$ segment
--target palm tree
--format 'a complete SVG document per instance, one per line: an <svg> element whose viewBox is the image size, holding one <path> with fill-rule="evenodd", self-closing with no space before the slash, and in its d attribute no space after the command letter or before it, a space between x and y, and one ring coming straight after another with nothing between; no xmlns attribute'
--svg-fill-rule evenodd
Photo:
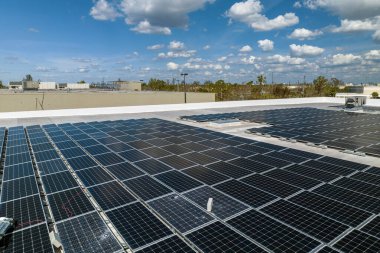
<svg viewBox="0 0 380 253"><path fill-rule="evenodd" d="M257 77L257 82L261 85L265 84L266 82L266 77L262 74Z"/></svg>

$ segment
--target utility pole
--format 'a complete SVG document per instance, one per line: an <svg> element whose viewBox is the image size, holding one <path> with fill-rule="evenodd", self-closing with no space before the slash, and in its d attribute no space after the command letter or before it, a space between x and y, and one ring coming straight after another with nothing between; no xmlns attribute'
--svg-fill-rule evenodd
<svg viewBox="0 0 380 253"><path fill-rule="evenodd" d="M272 86L274 83L274 75L272 71Z"/></svg>
<svg viewBox="0 0 380 253"><path fill-rule="evenodd" d="M181 73L181 77L182 75L184 79L184 103L187 103L187 99L186 88L186 76L189 74L187 73Z"/></svg>

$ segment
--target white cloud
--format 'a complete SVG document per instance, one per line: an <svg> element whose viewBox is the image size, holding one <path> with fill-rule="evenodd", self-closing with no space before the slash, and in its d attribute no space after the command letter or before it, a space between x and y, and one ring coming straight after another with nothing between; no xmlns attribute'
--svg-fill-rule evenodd
<svg viewBox="0 0 380 253"><path fill-rule="evenodd" d="M324 49L318 47L306 45L300 45L292 44L288 47L290 47L291 53L292 56L304 58L302 57L313 57L321 55L324 51Z"/></svg>
<svg viewBox="0 0 380 253"><path fill-rule="evenodd" d="M270 63L280 64L284 63L292 65L298 65L303 64L307 61L305 59L301 58L286 56L281 55L277 54L276 55L270 56L267 57L267 61Z"/></svg>
<svg viewBox="0 0 380 253"><path fill-rule="evenodd" d="M168 64L167 62L167 69L170 70L177 70L179 67L179 65L173 62L169 62Z"/></svg>
<svg viewBox="0 0 380 253"><path fill-rule="evenodd" d="M212 47L209 45L205 45L203 48L203 50L208 50Z"/></svg>
<svg viewBox="0 0 380 253"><path fill-rule="evenodd" d="M318 30L316 30L312 31L304 28L297 28L299 29L295 29L288 37L288 38L293 39L301 40L301 41L305 40L309 40L313 39L318 36L323 34L323 32Z"/></svg>
<svg viewBox="0 0 380 253"><path fill-rule="evenodd" d="M27 30L30 32L37 33L40 31L37 29L32 27Z"/></svg>
<svg viewBox="0 0 380 253"><path fill-rule="evenodd" d="M311 9L323 8L329 11L334 14L344 18L355 19L360 19L372 17L380 15L380 0L304 0L303 2L305 6Z"/></svg>
<svg viewBox="0 0 380 253"><path fill-rule="evenodd" d="M35 69L36 72L51 72L56 70L56 68L47 67L43 66L37 66Z"/></svg>
<svg viewBox="0 0 380 253"><path fill-rule="evenodd" d="M326 63L327 65L340 66L349 65L360 62L361 58L361 56L357 56L352 54L335 54L337 55L333 55L330 59L328 59Z"/></svg>
<svg viewBox="0 0 380 253"><path fill-rule="evenodd" d="M371 50L364 55L364 56L366 60L380 60L380 50Z"/></svg>
<svg viewBox="0 0 380 253"><path fill-rule="evenodd" d="M256 57L252 56L248 56L250 57L245 57L240 60L245 64L254 64Z"/></svg>
<svg viewBox="0 0 380 253"><path fill-rule="evenodd" d="M228 58L225 56L221 56L223 57L219 57L217 60L217 61L222 62L226 60Z"/></svg>
<svg viewBox="0 0 380 253"><path fill-rule="evenodd" d="M242 47L239 51L243 53L247 53L252 51L253 50L251 46L247 45L246 45Z"/></svg>
<svg viewBox="0 0 380 253"><path fill-rule="evenodd" d="M258 47L263 51L272 51L274 47L274 42L270 40L266 39L264 40L259 40L258 43Z"/></svg>
<svg viewBox="0 0 380 253"><path fill-rule="evenodd" d="M131 29L133 31L144 34L156 34L169 35L171 34L171 30L167 27L154 26L150 24L150 22L146 20L139 22L138 25Z"/></svg>
<svg viewBox="0 0 380 253"><path fill-rule="evenodd" d="M168 47L169 49L174 50L180 50L184 49L185 46L183 42L177 41L171 41Z"/></svg>
<svg viewBox="0 0 380 253"><path fill-rule="evenodd" d="M166 53L159 53L158 56L160 58L188 58L194 56L196 54L196 50L189 50L187 51L170 51L165 54Z"/></svg>
<svg viewBox="0 0 380 253"><path fill-rule="evenodd" d="M341 25L332 29L332 32L338 33L341 32L353 32L368 31L372 31L378 29L380 29L380 15L379 17L374 19L354 20L349 20L347 19L341 20Z"/></svg>
<svg viewBox="0 0 380 253"><path fill-rule="evenodd" d="M116 8L105 0L98 0L95 5L95 6L92 7L90 11L90 15L95 19L98 20L110 20L112 21L121 16L121 15L116 9Z"/></svg>
<svg viewBox="0 0 380 253"><path fill-rule="evenodd" d="M129 25L138 25L131 30L141 33L152 33L170 35L172 28L187 28L189 19L188 14L203 8L206 4L214 2L216 0L183 0L179 1L167 0L122 0L119 6L124 15L126 23ZM140 29L143 27L148 27L151 29Z"/></svg>
<svg viewBox="0 0 380 253"><path fill-rule="evenodd" d="M226 13L226 16L230 18L230 21L234 20L248 24L252 28L256 30L263 31L268 31L276 29L279 29L297 24L299 23L299 18L293 13L285 13L284 15L280 15L272 19L267 18L266 16L261 13L263 10L263 6L259 0L247 0L247 1L235 3L230 8Z"/></svg>
<svg viewBox="0 0 380 253"><path fill-rule="evenodd" d="M379 42L380 44L380 29L376 31L372 36L372 37L375 42Z"/></svg>
<svg viewBox="0 0 380 253"><path fill-rule="evenodd" d="M155 44L157 45L148 46L147 49L150 50L156 50L161 49L165 46L162 44Z"/></svg>
<svg viewBox="0 0 380 253"><path fill-rule="evenodd" d="M296 1L293 5L294 8L301 8L302 6L302 4L298 1Z"/></svg>

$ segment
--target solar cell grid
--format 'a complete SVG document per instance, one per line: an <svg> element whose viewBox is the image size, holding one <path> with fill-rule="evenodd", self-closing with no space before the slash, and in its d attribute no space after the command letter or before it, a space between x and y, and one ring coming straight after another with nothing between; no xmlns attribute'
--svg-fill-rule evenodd
<svg viewBox="0 0 380 253"><path fill-rule="evenodd" d="M284 170L278 169L277 169L266 172L264 175L283 182L305 189L309 189L314 187L322 183L321 181L318 181L314 179L297 174Z"/></svg>
<svg viewBox="0 0 380 253"><path fill-rule="evenodd" d="M88 188L89 191L98 203L102 208L103 210L107 210L116 207L130 203L136 200L126 189L121 186L118 182L113 181L111 182Z"/></svg>
<svg viewBox="0 0 380 253"><path fill-rule="evenodd" d="M216 222L205 227L191 233L187 235L188 239L204 252L225 252L227 251L243 253L250 252L260 253L267 252L252 242L248 240L225 225L219 222Z"/></svg>
<svg viewBox="0 0 380 253"><path fill-rule="evenodd" d="M169 238L152 245L137 251L139 253L151 253L155 252L157 253L161 252L170 253L190 253L195 252L194 250L178 237L177 236L173 236Z"/></svg>
<svg viewBox="0 0 380 253"><path fill-rule="evenodd" d="M376 237L380 239L380 216L377 216L362 228L361 227L361 231L366 232L366 233Z"/></svg>
<svg viewBox="0 0 380 253"><path fill-rule="evenodd" d="M43 151L35 153L34 152L34 156L37 162L41 162L55 159L59 159L60 158L58 154L55 150L51 150L47 151Z"/></svg>
<svg viewBox="0 0 380 253"><path fill-rule="evenodd" d="M47 253L51 252L52 253L54 252L51 245L48 230L46 224L40 224L42 225L35 226L22 230L14 232L5 236L0 242L0 251L4 253L14 253L18 252L27 253L38 253L42 252Z"/></svg>
<svg viewBox="0 0 380 253"><path fill-rule="evenodd" d="M104 169L98 166L86 169L81 170L76 172L77 175L81 180L85 186L89 186L98 184L114 180Z"/></svg>
<svg viewBox="0 0 380 253"><path fill-rule="evenodd" d="M124 184L142 199L146 201L150 199L156 198L160 196L165 195L172 192L172 191L152 178L148 176L143 176L137 178L124 181Z"/></svg>
<svg viewBox="0 0 380 253"><path fill-rule="evenodd" d="M238 157L239 156L235 155L225 152L219 150L211 149L209 150L207 150L200 153L203 154L216 158L214 159L217 159L223 161L231 160Z"/></svg>
<svg viewBox="0 0 380 253"><path fill-rule="evenodd" d="M127 162L123 163L122 163L114 165L108 166L107 169L110 172L117 178L120 180L124 180L132 178L143 175L144 173L137 168L132 164Z"/></svg>
<svg viewBox="0 0 380 253"><path fill-rule="evenodd" d="M8 181L3 182L2 186L1 197L1 202L9 201L15 199L21 198L26 196L33 195L38 193L38 189L35 177L34 176L30 176L28 177L24 177L19 179Z"/></svg>
<svg viewBox="0 0 380 253"><path fill-rule="evenodd" d="M112 233L97 213L93 212L88 214L71 219L57 224L58 231L64 250L69 253L86 252L91 252L95 253L100 252L106 252L104 253L120 251L122 248Z"/></svg>
<svg viewBox="0 0 380 253"><path fill-rule="evenodd" d="M376 175L364 172L359 172L349 177L358 180L375 185L380 185L380 174L378 175Z"/></svg>
<svg viewBox="0 0 380 253"><path fill-rule="evenodd" d="M130 246L134 249L163 238L172 234L172 232L157 218L147 209L140 203L135 203L106 212L109 218Z"/></svg>
<svg viewBox="0 0 380 253"><path fill-rule="evenodd" d="M365 194L373 197L380 198L380 186L377 186L370 184L357 180L349 178L342 178L337 181L336 180L333 184L338 186L344 188L357 192Z"/></svg>
<svg viewBox="0 0 380 253"><path fill-rule="evenodd" d="M93 145L95 146L85 147L83 148L89 153L94 156L95 155L101 154L108 153L111 151L108 149L103 145Z"/></svg>
<svg viewBox="0 0 380 253"><path fill-rule="evenodd" d="M24 163L11 166L4 167L3 174L3 181L6 181L34 175L34 169L32 163L28 162L26 163Z"/></svg>
<svg viewBox="0 0 380 253"><path fill-rule="evenodd" d="M230 177L224 175L212 170L206 168L201 166L196 166L191 168L183 170L182 172L206 184L211 185L230 179Z"/></svg>
<svg viewBox="0 0 380 253"><path fill-rule="evenodd" d="M231 225L254 240L275 252L310 252L319 246L320 243L308 236L301 233L296 230L281 223L254 210L251 210L230 220L227 223Z"/></svg>
<svg viewBox="0 0 380 253"><path fill-rule="evenodd" d="M249 159L258 162L266 164L280 168L291 164L293 162L277 158L272 157L267 155L256 155L248 158Z"/></svg>
<svg viewBox="0 0 380 253"><path fill-rule="evenodd" d="M169 156L159 159L159 161L160 161L178 170L179 170L191 167L197 165L196 163L189 160L180 156L174 155L170 156Z"/></svg>
<svg viewBox="0 0 380 253"><path fill-rule="evenodd" d="M213 198L213 202L212 213L221 219L227 218L244 210L248 208L248 206L243 204L224 194L210 187L206 186L188 192L184 194L184 196L196 203L200 206L205 210L207 210L207 205L209 198Z"/></svg>
<svg viewBox="0 0 380 253"><path fill-rule="evenodd" d="M54 160L37 163L37 166L40 171L40 174L43 175L60 172L62 171L66 171L67 169L66 165L64 163L61 159L56 159Z"/></svg>
<svg viewBox="0 0 380 253"><path fill-rule="evenodd" d="M248 175L252 173L252 171L247 170L229 163L223 162L218 162L206 166L207 168L217 172L233 178L239 178Z"/></svg>
<svg viewBox="0 0 380 253"><path fill-rule="evenodd" d="M89 156L85 155L87 156L82 156L74 158L68 159L67 160L70 166L76 171L83 169L92 167L97 166L97 163L92 159Z"/></svg>
<svg viewBox="0 0 380 253"><path fill-rule="evenodd" d="M213 220L213 218L205 212L184 199L177 194L172 194L149 202L149 205L156 211L174 227L182 233L188 231L204 224Z"/></svg>
<svg viewBox="0 0 380 253"><path fill-rule="evenodd" d="M12 217L16 222L15 230L21 229L44 222L45 218L43 210L41 201L39 195L34 195L32 196L0 204L0 213L1 217Z"/></svg>
<svg viewBox="0 0 380 253"><path fill-rule="evenodd" d="M77 147L77 143L76 145L73 141L69 140L65 142L55 142L55 145L60 149L74 148Z"/></svg>
<svg viewBox="0 0 380 253"><path fill-rule="evenodd" d="M118 154L127 160L131 162L135 162L146 159L150 158L149 156L140 151L133 149L134 150L125 151Z"/></svg>
<svg viewBox="0 0 380 253"><path fill-rule="evenodd" d="M218 160L209 156L200 153L195 152L189 153L182 155L183 159L184 158L194 162L200 165L206 165L212 163L219 161Z"/></svg>
<svg viewBox="0 0 380 253"><path fill-rule="evenodd" d="M258 162L243 158L238 158L227 162L229 163L237 166L243 168L252 172L261 173L269 170L274 168L274 167L269 165Z"/></svg>
<svg viewBox="0 0 380 253"><path fill-rule="evenodd" d="M71 188L78 187L78 184L69 171L63 171L65 172L61 172L48 175L44 176L41 177L42 180L44 185L44 188L47 194L53 193L59 191L60 191Z"/></svg>
<svg viewBox="0 0 380 253"><path fill-rule="evenodd" d="M129 145L124 143L118 142L119 143L108 144L107 147L111 150L115 152L121 152L133 149L134 148Z"/></svg>
<svg viewBox="0 0 380 253"><path fill-rule="evenodd" d="M134 164L147 173L151 175L153 175L167 171L172 170L172 168L165 164L157 160L153 159L146 159L148 160L139 161ZM139 175L143 174L140 171Z"/></svg>
<svg viewBox="0 0 380 253"><path fill-rule="evenodd" d="M369 167L368 165L362 164L361 164L354 162L349 161L336 158L326 156L318 160L325 162L337 165L344 167L345 167L357 170L362 170Z"/></svg>
<svg viewBox="0 0 380 253"><path fill-rule="evenodd" d="M175 190L179 192L183 192L197 187L203 185L200 182L178 171L170 171L155 176L155 179L156 178L162 182Z"/></svg>
<svg viewBox="0 0 380 253"><path fill-rule="evenodd" d="M277 197L273 195L252 187L248 185L235 180L231 180L214 186L217 189L245 203L254 207L258 207L276 199Z"/></svg>
<svg viewBox="0 0 380 253"><path fill-rule="evenodd" d="M369 235L364 233L357 230L354 230L333 245L336 248L342 251L343 252L368 252L375 253L380 251L380 240L375 237Z"/></svg>
<svg viewBox="0 0 380 253"><path fill-rule="evenodd" d="M8 166L25 163L30 162L31 162L31 158L29 152L25 152L23 153L15 154L6 156L4 166Z"/></svg>
<svg viewBox="0 0 380 253"><path fill-rule="evenodd" d="M20 153L22 153L29 152L29 148L27 144L23 145L22 145L10 147L6 147L6 153L7 157L9 155ZM1 147L3 146L2 144Z"/></svg>
<svg viewBox="0 0 380 253"><path fill-rule="evenodd" d="M104 166L107 166L120 163L125 162L125 160L116 154L109 152L111 153L106 153L94 156L95 159L99 161L98 162Z"/></svg>
<svg viewBox="0 0 380 253"><path fill-rule="evenodd" d="M82 156L86 155L86 154L82 149L78 147L74 147L74 148L65 149L61 150L60 151L66 159Z"/></svg>
<svg viewBox="0 0 380 253"><path fill-rule="evenodd" d="M328 182L334 180L339 177L339 175L328 172L321 170L305 166L297 164L295 164L288 167L284 168L284 170L301 175L307 177L311 178L325 182Z"/></svg>
<svg viewBox="0 0 380 253"><path fill-rule="evenodd" d="M77 216L77 215L92 211L94 210L94 208L88 199L80 188L71 189L64 191L55 193L48 195L48 199L54 218L56 222L69 218Z"/></svg>

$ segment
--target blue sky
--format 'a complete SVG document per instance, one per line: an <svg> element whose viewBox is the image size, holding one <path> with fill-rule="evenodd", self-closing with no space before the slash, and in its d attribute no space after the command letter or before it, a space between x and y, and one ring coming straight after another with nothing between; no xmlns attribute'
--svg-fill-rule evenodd
<svg viewBox="0 0 380 253"><path fill-rule="evenodd" d="M338 78L350 83L380 82L380 0L308 0L300 1L282 0L254 0L240 1L218 0L59 0L5 0L0 2L0 80L6 83L11 80L19 80L28 72L36 79L59 82L84 80L91 82L114 80L118 78L129 80L147 80L151 78L178 79L181 72L188 72L190 81L216 80L221 79L238 83L255 80L257 75L265 74L270 83L272 74L276 82L302 82L304 74L309 81L319 75Z"/></svg>

